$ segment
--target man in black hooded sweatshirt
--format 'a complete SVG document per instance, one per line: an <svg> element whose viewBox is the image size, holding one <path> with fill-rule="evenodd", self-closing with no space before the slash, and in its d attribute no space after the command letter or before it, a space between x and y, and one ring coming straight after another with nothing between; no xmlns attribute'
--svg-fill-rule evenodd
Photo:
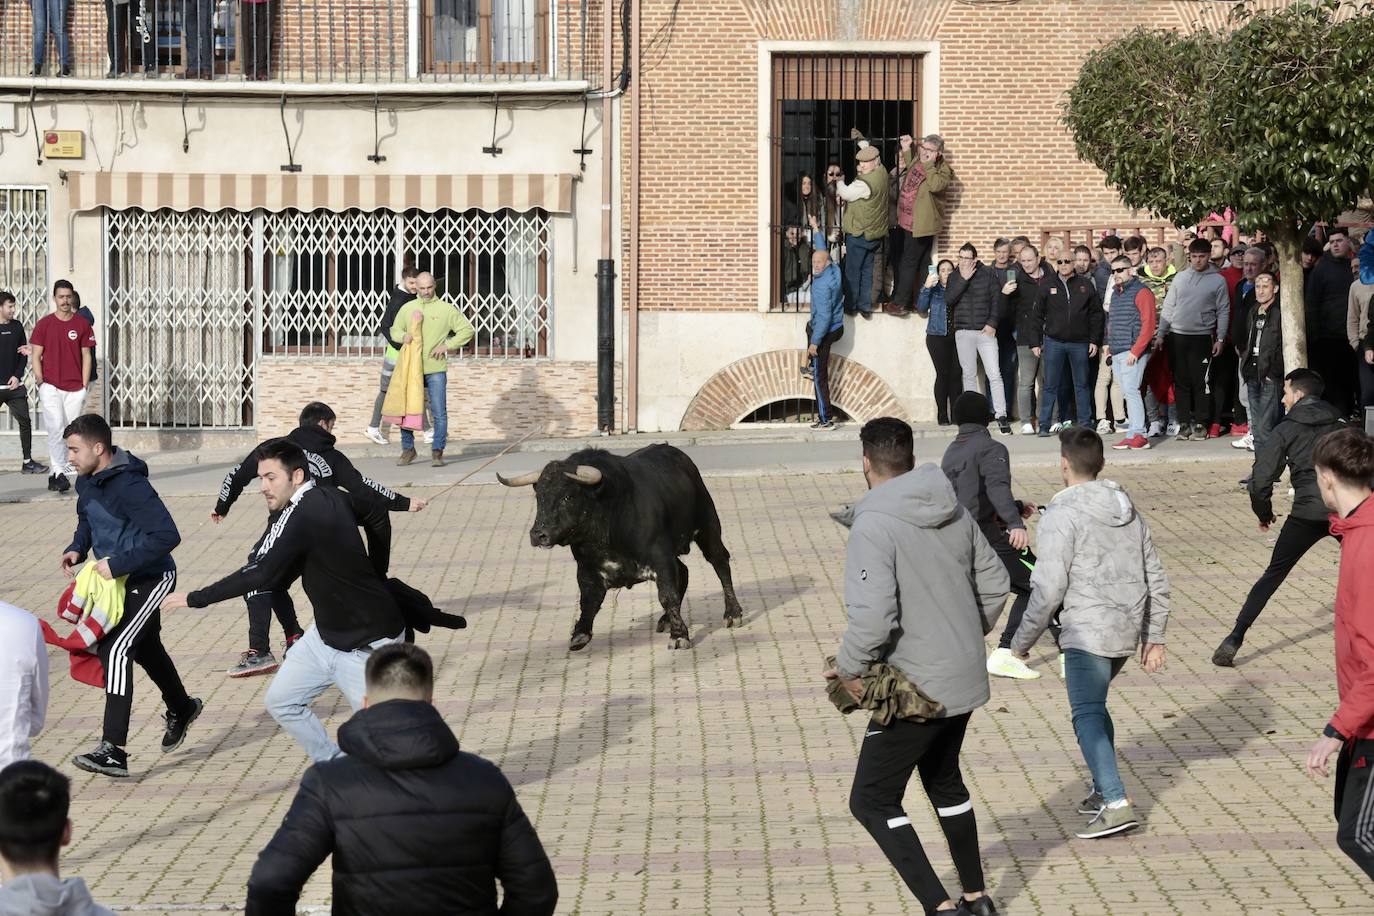
<svg viewBox="0 0 1374 916"><path fill-rule="evenodd" d="M1273 487L1287 465L1294 494L1291 513L1280 530L1268 567L1250 590L1231 633L1226 636L1212 657L1213 665L1231 667L1247 633L1271 597L1304 555L1314 546L1329 535L1329 512L1319 491L1312 456L1316 444L1324 435L1345 427L1341 410L1321 398L1324 390L1323 378L1313 370L1299 367L1284 377L1282 403L1288 412L1259 446L1248 486L1252 508L1258 520L1260 532L1268 532L1276 519L1271 500Z"/></svg>
<svg viewBox="0 0 1374 916"><path fill-rule="evenodd" d="M301 411L298 428L283 438L304 449L312 478L319 484L347 491L357 520L367 534L368 557L384 582L389 568L391 533L389 512L421 511L427 503L422 499L405 497L362 475L345 455L335 448L336 438L331 434L337 417L331 408L321 402L311 402ZM252 592L245 596L249 617L249 647L226 673L233 679L271 673L280 666L270 649L269 633L271 617L274 611L286 637L286 652L303 634L288 589L289 583L282 583L280 588ZM257 476L258 454L273 439L262 443L226 475L210 518L220 523L244 489ZM262 543L261 537L248 554L251 561Z"/></svg>

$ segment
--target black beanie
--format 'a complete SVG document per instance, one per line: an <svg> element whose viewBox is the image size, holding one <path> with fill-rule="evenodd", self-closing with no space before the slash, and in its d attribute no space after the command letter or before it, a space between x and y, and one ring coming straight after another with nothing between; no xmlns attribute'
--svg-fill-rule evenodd
<svg viewBox="0 0 1374 916"><path fill-rule="evenodd" d="M965 391L958 396L954 402L952 418L956 424L973 424L986 425L994 419L987 398L982 394L976 391Z"/></svg>

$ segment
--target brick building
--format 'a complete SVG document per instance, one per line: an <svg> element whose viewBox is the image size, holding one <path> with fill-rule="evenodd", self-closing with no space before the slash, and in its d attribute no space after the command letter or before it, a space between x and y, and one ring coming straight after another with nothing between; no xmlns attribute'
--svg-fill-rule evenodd
<svg viewBox="0 0 1374 916"><path fill-rule="evenodd" d="M620 277L616 342L616 427L671 431L797 414L808 391L797 372L806 307L781 295L778 254L795 174L837 157L852 176L851 126L878 141L890 166L900 132L943 133L958 180L941 254L967 238L986 246L996 235L1154 225L1148 216L1123 212L1095 170L1078 162L1057 118L1057 104L1087 49L1136 25L1189 29L1200 18L1218 23L1227 5L1176 0L1019 0L654 0L614 5L606 57L603 0L275 0L267 78L250 79L240 4L219 0L209 42L214 79L187 79L189 40L177 0L148 0L148 43L134 26L110 55L102 0L70 0L71 74L64 77L51 40L43 74L32 75L29 5L9 4L0 20L0 286L16 290L26 325L47 309L52 280L70 276L97 317L103 387L92 398L119 429L278 432L290 424L301 401L322 396L339 409L344 436L357 437L368 416L380 353L374 327L401 265L410 262L439 274L441 290L472 318L479 338L449 373L451 429L460 437L588 433L596 428L596 263L607 218ZM934 415L920 320L880 316L849 330L835 352L837 406L859 420L883 411L927 419ZM614 136L610 210L602 210L602 95L609 91ZM622 95L615 80L625 59L636 76Z"/></svg>

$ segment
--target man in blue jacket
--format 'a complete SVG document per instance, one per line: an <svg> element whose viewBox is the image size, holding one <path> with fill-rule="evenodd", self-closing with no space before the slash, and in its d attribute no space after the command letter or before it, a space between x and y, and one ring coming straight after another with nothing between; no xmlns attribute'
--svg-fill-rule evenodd
<svg viewBox="0 0 1374 916"><path fill-rule="evenodd" d="M828 367L831 346L843 336L842 278L839 268L831 263L824 236L814 215L810 220L813 231L811 318L807 325L808 343L808 368L814 383L817 405L817 419L810 426L817 429L833 429L835 425L830 410Z"/></svg>
<svg viewBox="0 0 1374 916"><path fill-rule="evenodd" d="M176 582L176 568L171 556L181 537L168 511L149 482L147 464L112 444L111 428L99 414L77 416L63 431L68 458L77 470L77 527L72 543L61 556L60 567L69 580L74 578L89 553L98 559L97 572L107 580L126 576L124 613L120 620L97 645L105 675L106 693L102 740L95 750L72 759L79 769L114 777L128 777L126 746L132 702L133 663L137 661L159 688L166 706L166 729L161 744L164 753L182 745L187 729L202 711L202 700L188 696L175 666L160 640L160 606Z"/></svg>

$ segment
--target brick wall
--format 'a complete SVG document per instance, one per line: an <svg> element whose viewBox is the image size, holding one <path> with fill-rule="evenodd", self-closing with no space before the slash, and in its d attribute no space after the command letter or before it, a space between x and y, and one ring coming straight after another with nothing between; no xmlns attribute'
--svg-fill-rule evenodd
<svg viewBox="0 0 1374 916"><path fill-rule="evenodd" d="M448 387L449 436L454 439L517 439L533 428L538 436L586 435L596 431L596 365L592 362L489 363L458 361L450 363ZM258 364L256 431L263 437L285 434L295 427L299 410L307 400L318 398L328 403L339 416L336 433L342 441L362 441L361 433L369 421L377 389L380 362L374 359L305 359L266 357Z"/></svg>
<svg viewBox="0 0 1374 916"><path fill-rule="evenodd" d="M758 236L755 188L761 179L757 167L757 43L766 40L938 41L940 45L940 125L958 181L951 195L951 219L937 250L944 254L966 239L982 247L1001 234L1038 234L1041 228L1067 225L1126 226L1150 221L1149 215L1126 212L1097 169L1077 161L1070 136L1058 123L1059 105L1086 51L1136 26L1188 29L1203 15L1210 26L1221 23L1221 12L1184 0L1030 0L1004 5L975 5L942 0L693 0L679 4L671 43L659 42L643 75L641 238L641 307L648 309L756 309ZM643 40L646 44L665 25L674 0L643 0ZM622 155L628 155L628 131L622 120ZM853 22L840 19L841 8L858 11Z"/></svg>

